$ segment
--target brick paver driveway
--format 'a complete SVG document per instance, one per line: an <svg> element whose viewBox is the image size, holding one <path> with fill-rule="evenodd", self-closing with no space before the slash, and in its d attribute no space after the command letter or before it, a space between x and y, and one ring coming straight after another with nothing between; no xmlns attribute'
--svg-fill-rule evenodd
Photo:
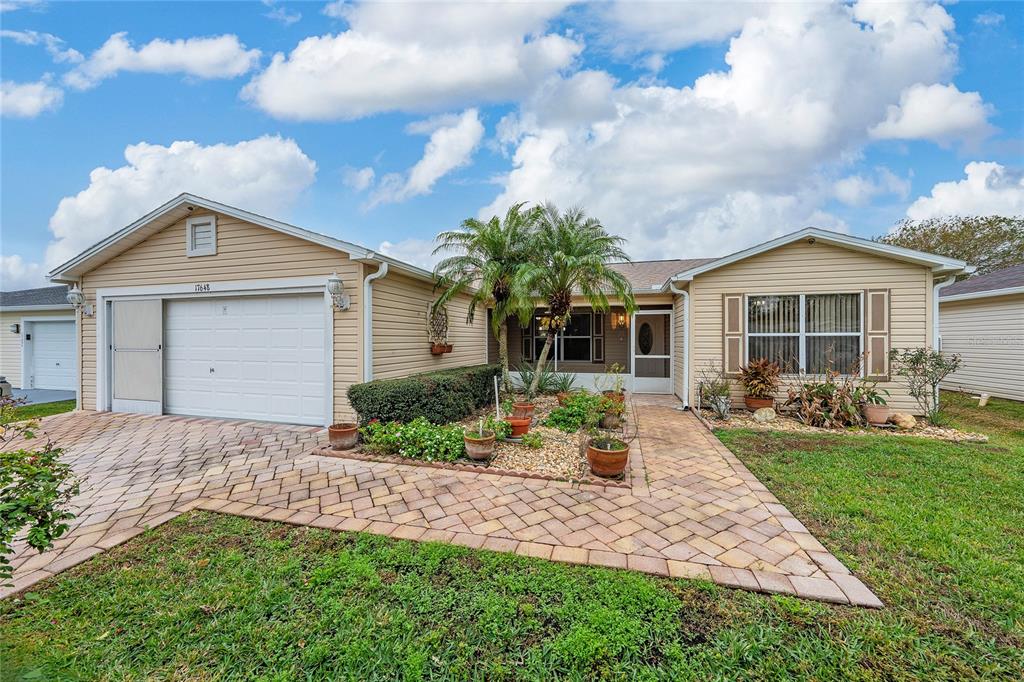
<svg viewBox="0 0 1024 682"><path fill-rule="evenodd" d="M311 449L324 443L323 429L221 420L79 412L45 418L42 429L66 450L66 458L85 480L75 504L79 514L70 533L43 555L20 545L15 554L15 585L0 594L13 593L85 560L179 514L194 508L342 530L362 531L415 540L432 540L569 562L625 568L678 577L703 577L728 586L866 606L881 606L876 597L834 557L806 529L693 415L676 411L666 399L640 397L638 452L633 462L632 489L627 489L311 455Z"/></svg>

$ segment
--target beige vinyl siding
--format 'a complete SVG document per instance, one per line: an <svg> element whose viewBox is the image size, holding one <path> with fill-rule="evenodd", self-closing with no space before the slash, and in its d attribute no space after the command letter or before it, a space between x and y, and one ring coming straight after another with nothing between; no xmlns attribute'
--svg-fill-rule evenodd
<svg viewBox="0 0 1024 682"><path fill-rule="evenodd" d="M391 271L384 277L373 282L372 306L374 379L398 378L427 371L487 363L486 310L478 307L472 325L467 324L466 319L470 299L468 295L459 296L448 305L448 341L453 347L452 352L437 356L431 355L426 326L427 310L434 297L431 283Z"/></svg>
<svg viewBox="0 0 1024 682"><path fill-rule="evenodd" d="M961 354L961 369L947 378L943 385L946 389L988 393L993 396L1024 401L1024 294L1018 294L944 303L940 303L940 332L943 352Z"/></svg>
<svg viewBox="0 0 1024 682"><path fill-rule="evenodd" d="M322 277L325 281L335 270L344 281L351 300L350 310L334 312L334 416L336 420L354 417L347 399L347 387L361 380L360 352L361 340L361 264L350 260L344 253L224 215L217 214L217 255L186 257L185 219L175 223L92 270L82 277L82 287L89 303L95 303L96 290L101 288L305 277ZM85 409L96 409L96 317L82 319L81 332L82 404Z"/></svg>
<svg viewBox="0 0 1024 682"><path fill-rule="evenodd" d="M24 331L22 324L22 318L74 318L74 310L69 308L61 310L14 310L0 311L0 376L4 376L13 387L18 388L23 387L22 365L22 342ZM18 323L20 327L19 333L15 334L10 331L10 325Z"/></svg>
<svg viewBox="0 0 1024 682"><path fill-rule="evenodd" d="M682 400L684 395L684 370L685 340L687 332L684 325L685 304L682 296L675 295L673 303L673 319L674 331L672 354L673 372L673 393Z"/></svg>
<svg viewBox="0 0 1024 682"><path fill-rule="evenodd" d="M927 268L875 255L822 243L809 244L801 240L697 276L691 284L691 326L693 330L691 369L691 403L694 399L700 369L710 361L721 367L723 338L722 319L723 293L756 294L783 294L861 292L867 289L889 289L891 293L891 347L920 347L929 345L931 274ZM901 383L887 382L879 385L891 392L889 403L894 409L916 413L920 411ZM734 405L742 406L743 390L737 381L732 381ZM778 396L783 399L787 383L784 379Z"/></svg>

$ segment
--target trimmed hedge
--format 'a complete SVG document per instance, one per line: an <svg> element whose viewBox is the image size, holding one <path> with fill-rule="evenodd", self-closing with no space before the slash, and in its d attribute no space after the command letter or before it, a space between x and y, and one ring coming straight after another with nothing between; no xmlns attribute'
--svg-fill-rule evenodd
<svg viewBox="0 0 1024 682"><path fill-rule="evenodd" d="M460 420L493 401L494 378L500 374L500 366L496 364L471 366L425 373L398 379L380 380L350 386L347 393L350 403L359 415L360 424L364 425L374 419L386 422L396 421L406 423L423 416L432 423L441 424Z"/></svg>

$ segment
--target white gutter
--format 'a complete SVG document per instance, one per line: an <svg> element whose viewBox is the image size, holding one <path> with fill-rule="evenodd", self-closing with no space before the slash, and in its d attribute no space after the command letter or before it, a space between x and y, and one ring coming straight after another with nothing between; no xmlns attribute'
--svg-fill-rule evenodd
<svg viewBox="0 0 1024 682"><path fill-rule="evenodd" d="M363 281L363 332L364 336L363 353L363 382L373 381L373 338L372 315L372 284L375 280L380 279L387 275L389 270L389 262L380 261L377 271L366 276ZM373 262L372 251L365 262Z"/></svg>
<svg viewBox="0 0 1024 682"><path fill-rule="evenodd" d="M689 351L690 345L689 312L690 304L688 292L677 288L674 282L669 280L669 288L672 293L681 296L683 299L684 310L683 317L684 337L683 350L683 409L689 409Z"/></svg>
<svg viewBox="0 0 1024 682"><path fill-rule="evenodd" d="M939 318L939 305L940 291L947 286L953 284L956 280L956 275L952 274L940 282L933 283L932 315L933 319L933 334L931 346L933 350L939 350L941 333Z"/></svg>

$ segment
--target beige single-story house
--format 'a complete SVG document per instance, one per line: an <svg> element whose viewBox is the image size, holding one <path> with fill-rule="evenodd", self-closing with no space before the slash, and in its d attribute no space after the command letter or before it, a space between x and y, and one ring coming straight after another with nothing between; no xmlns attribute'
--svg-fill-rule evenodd
<svg viewBox="0 0 1024 682"><path fill-rule="evenodd" d="M350 385L377 378L392 378L433 370L486 362L486 315L479 315L471 326L465 322L468 295L449 305L448 354L432 355L426 327L428 307L434 297L432 273L365 248L190 194L180 195L51 271L50 280L70 285L83 297L76 309L79 405L90 410L205 416L322 425L354 417L345 392Z"/></svg>
<svg viewBox="0 0 1024 682"><path fill-rule="evenodd" d="M1024 265L1018 265L960 281L941 290L939 299L941 330L941 348L944 353L955 353L961 355L961 368L944 380L943 387L952 390L977 392L1024 402Z"/></svg>
<svg viewBox="0 0 1024 682"><path fill-rule="evenodd" d="M602 375L613 362L623 366L625 387L636 392L675 394L685 406L697 406L701 372L706 368L723 368L729 378L738 378L738 369L752 358L769 357L786 368L778 398L803 375L821 375L828 367L877 380L890 394L887 402L896 409L917 413L920 408L890 371L888 357L890 348L938 346L938 286L971 269L965 262L815 228L806 228L724 257L623 263L615 266L630 281L639 310L630 317L619 304L605 314L590 310L581 299L552 357L557 370L576 374L578 386L601 388ZM544 342L539 312L528 328L510 327L509 349L511 366L533 359ZM732 381L734 406L742 407L742 386ZM489 343L489 359L497 358L497 343ZM857 359L866 354L863 368Z"/></svg>
<svg viewBox="0 0 1024 682"><path fill-rule="evenodd" d="M74 390L77 384L75 312L67 300L67 286L61 285L0 293L0 373L14 388L29 389Z"/></svg>
<svg viewBox="0 0 1024 682"><path fill-rule="evenodd" d="M190 194L182 194L51 271L51 280L70 285L77 324L76 354L80 408L234 418L318 425L354 417L346 395L350 384L496 360L497 350L482 313L467 324L468 295L453 302L448 309L448 354L433 355L427 329L428 306L434 297L432 273L365 248ZM734 377L748 359L767 355L782 362L792 374L822 372L829 364L848 371L861 352L868 352L867 374L892 392L890 403L903 411L917 408L888 371L888 348L938 345L936 285L970 269L964 262L808 227L725 257L616 264L632 284L640 310L628 316L619 303L603 314L578 306L554 353L558 369L575 373L581 385L593 384L612 362L625 366L623 378L629 391L677 395L685 406L697 404L699 369L713 364ZM512 364L532 358L543 342L535 323L523 330L512 324L509 341ZM733 398L743 399L737 382Z"/></svg>

